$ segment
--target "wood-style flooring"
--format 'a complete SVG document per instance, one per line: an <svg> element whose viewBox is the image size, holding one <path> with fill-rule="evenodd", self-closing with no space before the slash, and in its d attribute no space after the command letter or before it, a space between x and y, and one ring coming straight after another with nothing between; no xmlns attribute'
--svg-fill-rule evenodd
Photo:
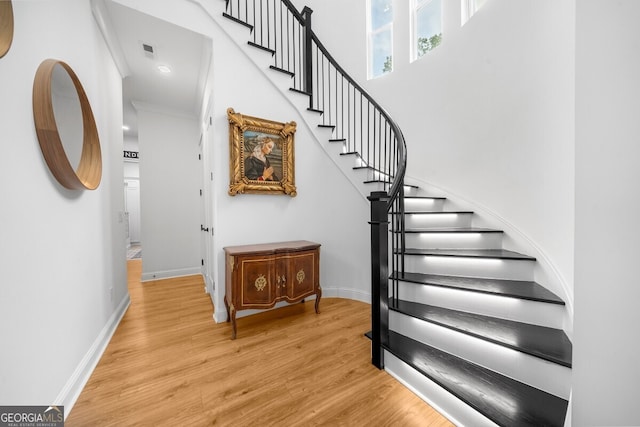
<svg viewBox="0 0 640 427"><path fill-rule="evenodd" d="M321 314L314 314L314 300L238 319L238 339L230 340L231 327L228 323L216 324L212 318L212 304L200 276L194 276L140 283L141 260L128 261L131 304L100 361L66 420L66 426L289 426L453 426L447 420L386 373L370 364L370 341L362 335L371 326L369 305L351 300L323 298L320 305Z"/></svg>

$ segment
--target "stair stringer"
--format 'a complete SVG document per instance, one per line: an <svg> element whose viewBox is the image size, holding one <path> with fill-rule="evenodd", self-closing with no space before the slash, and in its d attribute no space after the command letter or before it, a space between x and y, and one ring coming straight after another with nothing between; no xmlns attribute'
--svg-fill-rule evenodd
<svg viewBox="0 0 640 427"><path fill-rule="evenodd" d="M431 196L441 196L447 198L447 210L474 210L473 220L474 226L499 229L504 231L503 248L527 254L536 258L533 275L534 280L560 297L565 303L565 307L562 322L562 328L572 341L573 325L573 294L564 278L544 250L512 223L484 205L467 199L448 190L409 176L406 176L404 182L419 186L422 193L427 193Z"/></svg>
<svg viewBox="0 0 640 427"><path fill-rule="evenodd" d="M319 127L318 112L307 110L309 101L308 95L292 91L290 83L291 76L270 68L271 62L271 57L269 53L248 45L250 29L221 16L226 2L220 1L218 7L196 0L189 0L201 8L217 26L239 49L266 77L275 88L282 94L284 99L298 111L300 120L298 124L302 123L314 138L315 142L321 146L324 152L368 204L367 198L372 191L380 191L384 189L380 186L375 184L366 184L360 179L362 175L353 170L353 166L359 166L358 162L347 157L339 155L344 149L336 150L336 143L329 142L334 131L327 127Z"/></svg>

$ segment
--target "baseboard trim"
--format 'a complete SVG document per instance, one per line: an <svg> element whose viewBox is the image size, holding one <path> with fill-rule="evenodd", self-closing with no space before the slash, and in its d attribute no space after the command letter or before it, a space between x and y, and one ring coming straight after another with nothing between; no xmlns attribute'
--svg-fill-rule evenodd
<svg viewBox="0 0 640 427"><path fill-rule="evenodd" d="M354 300L366 303L371 304L371 295L369 292L365 292L361 290L335 287L322 287L322 296L332 298L341 298Z"/></svg>
<svg viewBox="0 0 640 427"><path fill-rule="evenodd" d="M94 370L122 319L130 304L130 297L128 292L119 305L113 313L94 342L78 365L73 373L55 400L55 404L64 406L65 419L71 411L79 396Z"/></svg>
<svg viewBox="0 0 640 427"><path fill-rule="evenodd" d="M144 282L165 279L185 276L196 275L202 275L202 271L200 267L194 267L192 268L188 268L172 270L151 272L142 274L141 281Z"/></svg>

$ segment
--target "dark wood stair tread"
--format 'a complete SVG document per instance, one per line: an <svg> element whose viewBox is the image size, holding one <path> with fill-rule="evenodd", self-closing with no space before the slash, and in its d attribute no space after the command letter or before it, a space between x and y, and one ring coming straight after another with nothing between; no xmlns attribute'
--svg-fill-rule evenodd
<svg viewBox="0 0 640 427"><path fill-rule="evenodd" d="M490 370L406 337L390 330L388 343L384 347L397 357L500 426L563 426L568 404L566 400L512 379Z"/></svg>
<svg viewBox="0 0 640 427"><path fill-rule="evenodd" d="M308 96L308 97L312 96L312 94L303 90L302 90L295 88L289 88L289 91L304 95Z"/></svg>
<svg viewBox="0 0 640 427"><path fill-rule="evenodd" d="M432 228L413 228L405 229L405 233L434 233L432 234L441 233L503 233L503 230L485 228L469 227L434 227ZM396 230L395 233L400 233L400 231Z"/></svg>
<svg viewBox="0 0 640 427"><path fill-rule="evenodd" d="M442 287L501 296L548 303L554 304L565 305L564 301L550 291L534 281L527 281L500 279L477 278L429 274L409 272L402 273L395 272L391 275L391 279L394 279L417 284Z"/></svg>
<svg viewBox="0 0 640 427"><path fill-rule="evenodd" d="M572 347L571 343L563 330L524 323L439 307L401 300L391 300L389 309L444 327L454 330L543 359L570 368L572 357Z"/></svg>
<svg viewBox="0 0 640 427"><path fill-rule="evenodd" d="M404 252L405 255L422 255L429 256L452 257L481 258L495 259L518 260L535 261L535 258L527 255L512 251L501 249L433 249L411 248L407 248Z"/></svg>
<svg viewBox="0 0 640 427"><path fill-rule="evenodd" d="M228 19L244 26L253 31L253 25L249 24L248 23L243 21L240 19L228 14L225 12L222 13L223 17L224 17Z"/></svg>
<svg viewBox="0 0 640 427"><path fill-rule="evenodd" d="M283 68L272 65L270 65L269 69L283 73L291 77L295 77L295 73L291 71L287 70ZM275 54L275 51L274 52Z"/></svg>
<svg viewBox="0 0 640 427"><path fill-rule="evenodd" d="M391 178L385 180L383 179L375 179L363 181L364 184L379 183L391 184L393 180L393 177L389 177Z"/></svg>
<svg viewBox="0 0 640 427"><path fill-rule="evenodd" d="M415 199L423 200L446 200L446 197L434 196L404 196L404 200L405 199L417 200Z"/></svg>
<svg viewBox="0 0 640 427"><path fill-rule="evenodd" d="M275 54L275 50L271 49L270 48L254 42L250 41L247 41L248 45L249 45L265 52L269 53L273 56Z"/></svg>
<svg viewBox="0 0 640 427"><path fill-rule="evenodd" d="M472 214L475 212L471 211L406 211L405 209L405 215L434 215L455 214ZM393 211L389 213L398 213L394 211Z"/></svg>

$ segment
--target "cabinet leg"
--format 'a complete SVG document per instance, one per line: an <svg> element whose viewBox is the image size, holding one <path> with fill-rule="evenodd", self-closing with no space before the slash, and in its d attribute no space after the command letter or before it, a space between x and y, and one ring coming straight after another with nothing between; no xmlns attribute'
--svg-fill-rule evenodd
<svg viewBox="0 0 640 427"><path fill-rule="evenodd" d="M232 304L230 307L230 319L232 326L232 334L231 338L232 340L236 339L237 334L236 317L236 312L235 308Z"/></svg>
<svg viewBox="0 0 640 427"><path fill-rule="evenodd" d="M232 326L232 335L231 339L236 339L237 332L236 321L236 312L235 308L233 304L229 304L225 295L224 300L223 298L224 302L227 312L228 316L227 318L227 322L231 322Z"/></svg>
<svg viewBox="0 0 640 427"><path fill-rule="evenodd" d="M316 293L315 310L318 315L320 313L319 306L320 301L322 293L321 289L319 286L318 289Z"/></svg>

